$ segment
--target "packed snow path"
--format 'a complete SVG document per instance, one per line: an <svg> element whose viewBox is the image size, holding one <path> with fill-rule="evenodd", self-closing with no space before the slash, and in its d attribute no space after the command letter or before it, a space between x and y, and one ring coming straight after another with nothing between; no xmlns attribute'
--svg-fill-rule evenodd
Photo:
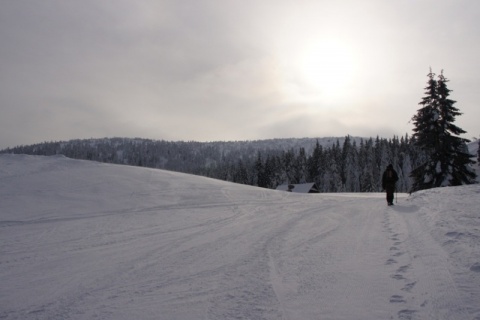
<svg viewBox="0 0 480 320"><path fill-rule="evenodd" d="M302 195L257 188L165 171L71 160L63 157L0 156L0 319L292 319L480 319L480 189L478 185L466 187L436 189L409 196L400 194L397 205L388 208L383 194L334 194Z"/></svg>

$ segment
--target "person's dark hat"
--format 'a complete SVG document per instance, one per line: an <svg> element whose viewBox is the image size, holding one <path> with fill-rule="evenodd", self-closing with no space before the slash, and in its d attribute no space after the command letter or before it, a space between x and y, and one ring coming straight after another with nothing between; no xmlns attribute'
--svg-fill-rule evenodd
<svg viewBox="0 0 480 320"><path fill-rule="evenodd" d="M391 164L390 163L387 167L387 168L392 169L393 169L393 165Z"/></svg>

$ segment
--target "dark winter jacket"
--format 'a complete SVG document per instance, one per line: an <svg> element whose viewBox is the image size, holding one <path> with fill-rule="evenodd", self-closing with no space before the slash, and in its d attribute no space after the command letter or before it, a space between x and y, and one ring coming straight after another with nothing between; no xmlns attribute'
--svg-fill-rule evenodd
<svg viewBox="0 0 480 320"><path fill-rule="evenodd" d="M388 188L394 189L395 185L399 178L397 172L394 170L392 165L389 165L383 174L382 179L382 187L385 191Z"/></svg>

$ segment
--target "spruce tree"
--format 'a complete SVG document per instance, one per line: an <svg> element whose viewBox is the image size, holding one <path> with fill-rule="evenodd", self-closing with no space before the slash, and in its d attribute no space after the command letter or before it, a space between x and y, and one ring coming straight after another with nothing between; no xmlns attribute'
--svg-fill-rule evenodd
<svg viewBox="0 0 480 320"><path fill-rule="evenodd" d="M479 167L480 165L480 138L478 142L477 157L477 163Z"/></svg>
<svg viewBox="0 0 480 320"><path fill-rule="evenodd" d="M439 99L440 123L441 132L444 134L445 140L440 150L439 163L443 177L442 185L449 185L453 186L465 184L471 184L475 183L476 175L470 166L474 164L473 157L468 150L467 143L471 141L457 136L467 132L453 124L455 117L462 114L459 109L453 106L457 102L448 98L450 94L451 90L448 89L446 83L449 81L444 77L443 70L439 77L437 90Z"/></svg>
<svg viewBox="0 0 480 320"><path fill-rule="evenodd" d="M257 174L257 186L265 188L267 187L267 182L266 180L264 167L261 155L261 154L258 150L257 154L257 158L254 165L256 174Z"/></svg>
<svg viewBox="0 0 480 320"><path fill-rule="evenodd" d="M453 124L455 117L461 114L457 108L453 106L456 102L449 98L450 91L445 84L449 81L441 74L436 82L434 78L435 74L430 71L428 75L429 79L425 91L425 95L420 103L421 107L413 118L415 127L412 138L413 142L419 149L424 151L426 155L426 160L410 172L413 179L412 191L444 186L450 186L474 183L476 175L469 166L473 163L472 157L468 152L466 144L468 140L456 136L467 132Z"/></svg>

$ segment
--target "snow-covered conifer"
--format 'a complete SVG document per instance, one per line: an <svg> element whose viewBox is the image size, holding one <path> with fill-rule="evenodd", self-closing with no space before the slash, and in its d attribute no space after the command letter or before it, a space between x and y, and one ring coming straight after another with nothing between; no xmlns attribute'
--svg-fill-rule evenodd
<svg viewBox="0 0 480 320"><path fill-rule="evenodd" d="M480 138L478 141L477 157L477 163L480 167Z"/></svg>
<svg viewBox="0 0 480 320"><path fill-rule="evenodd" d="M466 147L467 140L457 136L466 132L453 124L456 116L461 114L457 108L453 106L456 102L448 98L451 91L447 87L448 80L441 74L436 82L434 75L431 71L428 75L429 79L425 91L426 95L419 104L423 106L413 118L415 127L413 137L413 141L417 147L425 152L427 156L425 161L413 170L411 174L413 181L412 191L444 186L468 184L474 183L476 175L469 166L473 163Z"/></svg>

